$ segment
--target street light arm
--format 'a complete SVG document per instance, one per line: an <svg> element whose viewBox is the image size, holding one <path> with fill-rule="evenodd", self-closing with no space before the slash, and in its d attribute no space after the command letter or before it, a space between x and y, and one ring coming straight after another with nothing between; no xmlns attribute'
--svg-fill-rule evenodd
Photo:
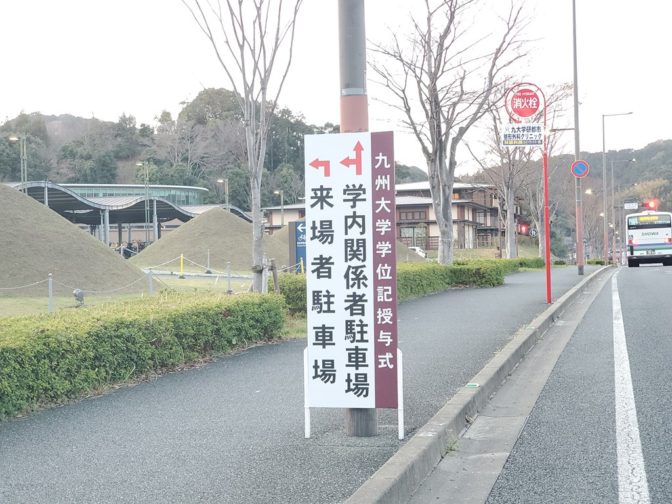
<svg viewBox="0 0 672 504"><path fill-rule="evenodd" d="M602 114L602 174L603 196L603 259L606 261L608 257L608 234L607 211L607 177L606 172L607 168L606 157L606 146L605 123L605 118L608 117L631 115L633 111L620 113ZM612 193L612 208L613 206L613 161L611 165Z"/></svg>

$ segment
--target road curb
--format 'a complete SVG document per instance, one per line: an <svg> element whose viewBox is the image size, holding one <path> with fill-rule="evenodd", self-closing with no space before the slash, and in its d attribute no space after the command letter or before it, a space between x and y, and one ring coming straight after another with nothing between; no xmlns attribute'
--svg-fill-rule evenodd
<svg viewBox="0 0 672 504"><path fill-rule="evenodd" d="M423 480L428 476L457 440L460 434L475 417L521 360L559 315L582 291L586 286L611 268L606 265L585 278L568 291L525 327L520 329L500 352L499 352L469 381L479 387L460 389L432 418L347 500L344 504L362 504L383 503L387 504L406 503Z"/></svg>

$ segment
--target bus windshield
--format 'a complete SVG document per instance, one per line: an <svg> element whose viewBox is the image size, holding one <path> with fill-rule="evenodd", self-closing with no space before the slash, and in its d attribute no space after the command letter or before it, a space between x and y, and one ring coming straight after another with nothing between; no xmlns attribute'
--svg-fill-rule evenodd
<svg viewBox="0 0 672 504"><path fill-rule="evenodd" d="M664 228L672 226L672 216L668 213L659 213L661 214L639 215L628 216L627 225L629 229L641 229Z"/></svg>

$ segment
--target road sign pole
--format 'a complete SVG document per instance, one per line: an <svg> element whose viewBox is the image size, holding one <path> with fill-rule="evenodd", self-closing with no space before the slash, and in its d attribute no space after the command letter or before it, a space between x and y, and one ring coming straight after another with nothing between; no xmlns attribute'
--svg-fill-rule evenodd
<svg viewBox="0 0 672 504"><path fill-rule="evenodd" d="M551 271L550 220L549 193L548 156L548 148L547 150L548 137L546 133L547 123L547 107L545 95L539 87L535 86L537 92L541 95L543 102L543 128L544 132L543 139L543 149L542 156L543 162L544 206L544 235L546 286L546 304L552 304Z"/></svg>
<svg viewBox="0 0 672 504"><path fill-rule="evenodd" d="M364 0L339 0L339 46L340 80L341 95L340 99L341 133L368 131L368 107L366 85L366 49ZM354 408L345 410L345 423L347 435L355 437L369 437L377 435L378 431L377 412L375 408L369 409Z"/></svg>
<svg viewBox="0 0 672 504"><path fill-rule="evenodd" d="M548 156L545 137L544 141L543 158L544 193L544 218L545 238L546 288L546 300L547 304L551 304L552 300L551 293L551 273L550 218L549 198L548 177ZM544 117L545 115L545 108L544 110Z"/></svg>
<svg viewBox="0 0 672 504"><path fill-rule="evenodd" d="M543 166L544 204L544 236L546 272L546 304L551 304L551 262L550 239L550 225L548 161L547 144L547 114L546 99L542 90L534 84L525 82L516 84L507 91L505 98L505 107L511 120L516 123L525 123L526 127L530 125L529 121L537 114L543 102L543 128L542 132Z"/></svg>

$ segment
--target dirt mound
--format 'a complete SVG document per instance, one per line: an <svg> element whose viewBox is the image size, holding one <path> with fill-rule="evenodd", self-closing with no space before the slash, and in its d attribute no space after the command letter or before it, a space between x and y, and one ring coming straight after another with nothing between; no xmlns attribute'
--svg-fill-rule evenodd
<svg viewBox="0 0 672 504"><path fill-rule="evenodd" d="M252 224L221 208L215 208L200 215L167 234L131 259L133 263L144 268L150 267L160 270L179 271L179 257L183 254L185 271L201 271L209 267L213 271L225 272L229 261L232 271L250 274L252 263ZM263 247L267 257L275 259L278 267L287 266L289 261L289 251L287 243L280 240L273 236L264 236Z"/></svg>
<svg viewBox="0 0 672 504"><path fill-rule="evenodd" d="M17 297L31 295L45 295L47 291L47 280L50 272L53 276L53 291L55 295L71 294L75 288L103 294L109 291L138 292L146 288L145 275L141 270L126 261L111 249L85 231L79 228L32 198L4 184L0 184L0 255L3 259L3 264L0 268L0 296Z"/></svg>

